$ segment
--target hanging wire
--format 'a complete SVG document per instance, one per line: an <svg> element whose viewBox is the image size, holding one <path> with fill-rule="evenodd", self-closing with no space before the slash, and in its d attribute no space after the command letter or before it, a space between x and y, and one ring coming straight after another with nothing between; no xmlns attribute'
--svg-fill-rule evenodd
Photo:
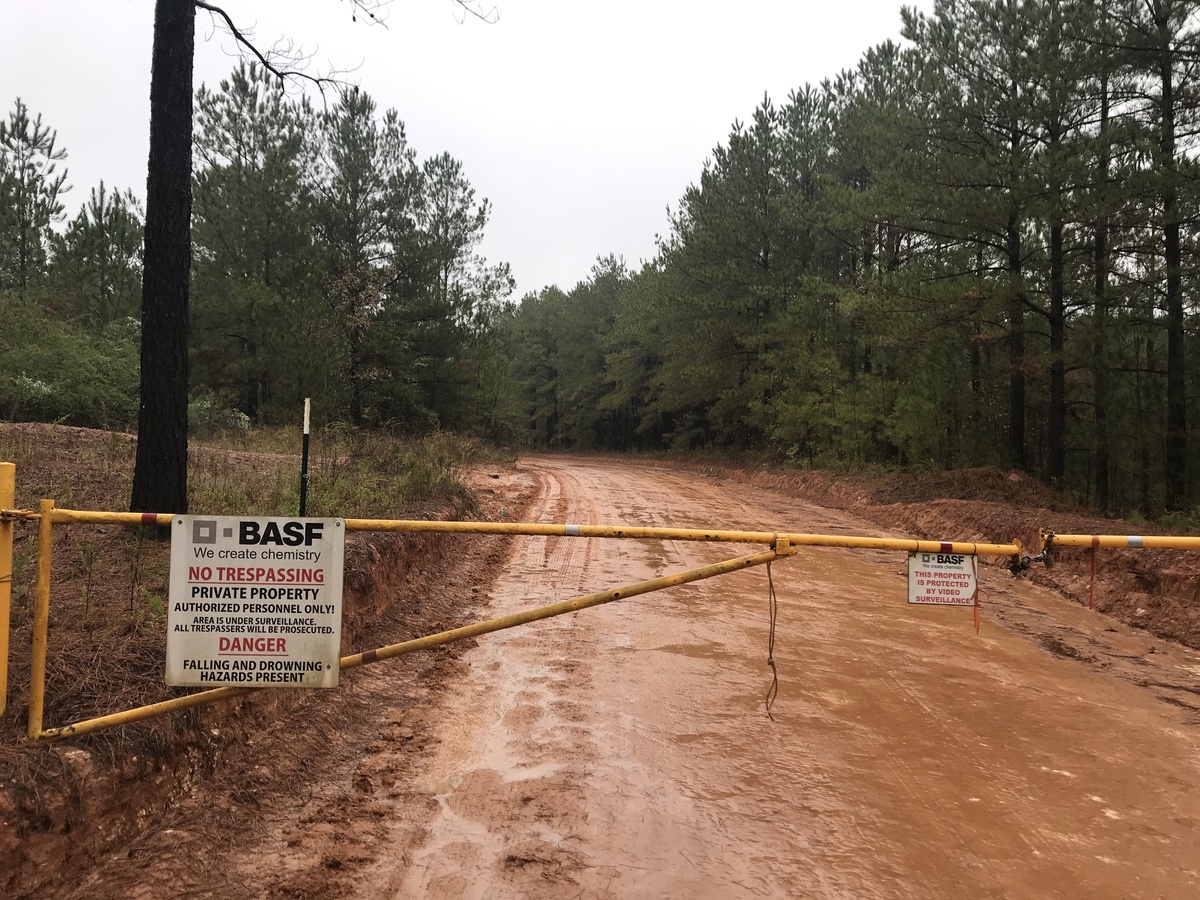
<svg viewBox="0 0 1200 900"><path fill-rule="evenodd" d="M978 635L980 631L981 619L981 590L979 586L977 556L973 555L971 558L974 578L976 586L974 600L973 619L974 629Z"/></svg>
<svg viewBox="0 0 1200 900"><path fill-rule="evenodd" d="M771 562L767 562L766 567L768 582L769 629L768 646L768 664L772 671L772 682L765 698L765 707L768 717L773 721L771 710L777 696L779 687L777 668L773 657L778 607L777 597L773 582ZM771 541L771 549L776 549L777 536Z"/></svg>

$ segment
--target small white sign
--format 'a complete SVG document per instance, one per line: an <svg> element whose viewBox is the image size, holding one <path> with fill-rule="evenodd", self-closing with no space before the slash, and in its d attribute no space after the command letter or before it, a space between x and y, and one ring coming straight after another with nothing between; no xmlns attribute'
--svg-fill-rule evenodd
<svg viewBox="0 0 1200 900"><path fill-rule="evenodd" d="M329 688L338 686L345 528L343 519L178 516L173 519L167 625L166 684L180 686L311 687Z"/></svg>
<svg viewBox="0 0 1200 900"><path fill-rule="evenodd" d="M975 606L977 590L977 556L967 554L910 552L908 559L908 603L914 604L960 606Z"/></svg>

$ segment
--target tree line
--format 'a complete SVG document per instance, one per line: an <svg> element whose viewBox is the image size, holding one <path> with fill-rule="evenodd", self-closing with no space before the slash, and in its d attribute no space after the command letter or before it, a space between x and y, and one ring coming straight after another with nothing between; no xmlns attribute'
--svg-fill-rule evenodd
<svg viewBox="0 0 1200 900"><path fill-rule="evenodd" d="M902 39L870 48L854 68L760 105L731 131L672 210L654 256L635 270L608 254L573 288L548 287L511 304L512 274L477 253L490 210L449 153L419 159L395 110L381 113L365 91L347 88L322 107L280 92L274 79L251 64L196 95L189 356L193 407L259 424L293 420L303 396L312 396L320 419L470 431L535 447L628 450L703 448L764 451L804 465L1009 466L1029 471L1107 512L1187 511L1195 503L1196 331L1200 4L1178 0L936 0L930 12L902 10ZM142 212L135 197L98 186L74 220L63 222L64 154L52 131L19 102L0 128L0 406L4 414L125 428L136 419Z"/></svg>
<svg viewBox="0 0 1200 900"><path fill-rule="evenodd" d="M523 298L510 326L516 336L513 365L534 444L553 447L650 448L757 448L811 465L1012 466L1032 472L1105 511L1157 513L1191 508L1198 474L1189 460L1198 410L1196 353L1197 132L1200 125L1200 4L1174 0L936 0L930 13L903 9L903 39L868 49L855 68L792 92L783 104L766 97L746 122L737 122L672 211L654 258L632 273L610 256L569 293L554 287Z"/></svg>
<svg viewBox="0 0 1200 900"><path fill-rule="evenodd" d="M347 87L319 109L307 98L286 95L272 76L256 65L241 64L215 88L200 87L195 98L189 357L193 427L292 421L308 396L319 419L368 426L400 421L413 431L437 427L504 435L497 398L504 367L493 324L514 284L507 264L491 264L477 253L491 212L488 200L478 197L459 161L446 152L419 159L395 110L380 111L367 91ZM65 221L66 155L54 131L19 100L0 127L0 404L4 416L127 429L136 423L144 211L135 195L98 185L73 220Z"/></svg>

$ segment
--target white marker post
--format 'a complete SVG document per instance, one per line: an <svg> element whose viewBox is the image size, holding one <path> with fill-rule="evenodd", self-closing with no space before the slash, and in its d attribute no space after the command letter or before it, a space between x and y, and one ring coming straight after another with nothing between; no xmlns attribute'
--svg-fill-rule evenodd
<svg viewBox="0 0 1200 900"><path fill-rule="evenodd" d="M308 478L308 469L310 430L310 398L305 398L304 405L302 448L302 465L300 489L300 495L299 516L303 518L306 514Z"/></svg>

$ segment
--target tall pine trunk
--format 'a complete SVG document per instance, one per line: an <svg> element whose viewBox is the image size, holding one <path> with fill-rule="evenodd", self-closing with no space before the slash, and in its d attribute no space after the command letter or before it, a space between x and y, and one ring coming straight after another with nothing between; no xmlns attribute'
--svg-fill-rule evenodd
<svg viewBox="0 0 1200 900"><path fill-rule="evenodd" d="M1093 422L1096 444L1094 482L1096 503L1102 513L1108 514L1111 502L1110 489L1111 444L1108 430L1109 382L1107 355L1109 253L1108 249L1109 223L1108 216L1102 213L1094 223L1094 279L1093 298L1094 326L1092 370L1094 395ZM1099 128L1100 154L1097 164L1097 183L1102 191L1107 189L1110 165L1110 152L1107 144L1109 117L1109 79L1106 71L1101 78L1101 102Z"/></svg>
<svg viewBox="0 0 1200 900"><path fill-rule="evenodd" d="M1094 239L1094 260L1095 274L1093 304L1093 358L1092 367L1094 398L1093 417L1096 445L1094 484L1097 507L1107 515L1111 505L1110 490L1111 446L1108 420L1110 391L1107 356L1108 306L1108 217L1101 217L1096 221Z"/></svg>
<svg viewBox="0 0 1200 900"><path fill-rule="evenodd" d="M1024 319L1025 311L1021 253L1021 242L1018 217L1015 213L1010 215L1006 236L1007 259L1011 283L1008 305L1009 335L1007 339L1010 371L1008 448L1011 462L1020 469L1027 469L1025 425L1025 376L1024 372L1025 338Z"/></svg>
<svg viewBox="0 0 1200 900"><path fill-rule="evenodd" d="M1047 311L1050 358L1046 443L1046 476L1050 484L1061 487L1066 473L1066 388L1064 355L1066 326L1064 226L1063 215L1074 178L1062 168L1068 164L1064 150L1064 140L1071 127L1066 110L1076 85L1071 74L1052 69L1053 74L1046 84L1046 98L1049 103L1043 137L1048 179L1049 198L1052 205L1049 218L1049 306ZM1047 6L1048 20L1044 30L1050 47L1057 49L1063 46L1063 17L1058 0L1050 0Z"/></svg>
<svg viewBox="0 0 1200 900"><path fill-rule="evenodd" d="M1050 295L1049 322L1051 363L1050 368L1049 403L1047 427L1047 476L1051 485L1060 486L1065 474L1066 395L1064 349L1065 339L1065 308L1063 224L1055 220L1050 226Z"/></svg>
<svg viewBox="0 0 1200 900"><path fill-rule="evenodd" d="M1162 194L1165 268L1166 272L1167 378L1167 418L1164 467L1166 486L1165 500L1167 511L1177 511L1186 508L1188 497L1186 463L1187 428L1186 419L1185 327L1181 277L1181 259L1180 226L1176 187L1174 183L1175 131L1171 54L1165 50L1162 64L1161 135L1163 189Z"/></svg>
<svg viewBox="0 0 1200 900"><path fill-rule="evenodd" d="M188 301L190 266L191 162L194 36L196 8L192 0L156 0L152 66L150 134L143 275L140 392L137 453L131 500L131 510L180 513L187 510Z"/></svg>

